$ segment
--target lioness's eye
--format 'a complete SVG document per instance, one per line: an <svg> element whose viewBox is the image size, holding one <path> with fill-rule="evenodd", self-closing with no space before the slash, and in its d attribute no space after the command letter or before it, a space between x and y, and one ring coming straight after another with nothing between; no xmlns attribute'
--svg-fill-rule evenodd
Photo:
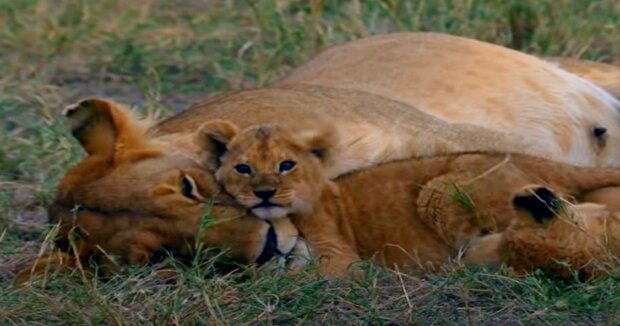
<svg viewBox="0 0 620 326"><path fill-rule="evenodd" d="M280 172L284 172L292 170L296 165L296 163L292 161L288 160L281 162L279 166L279 170Z"/></svg>
<svg viewBox="0 0 620 326"><path fill-rule="evenodd" d="M234 167L235 171L241 174L246 174L248 175L252 173L252 170L250 166L246 164L239 164L235 166Z"/></svg>
<svg viewBox="0 0 620 326"><path fill-rule="evenodd" d="M203 197L198 193L196 184L194 180L188 175L184 175L181 179L181 186L182 194L186 197L195 200L199 200Z"/></svg>

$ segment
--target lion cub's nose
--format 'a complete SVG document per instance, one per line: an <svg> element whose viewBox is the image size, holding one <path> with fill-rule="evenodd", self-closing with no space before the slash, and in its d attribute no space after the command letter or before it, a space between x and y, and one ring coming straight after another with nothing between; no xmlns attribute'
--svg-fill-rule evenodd
<svg viewBox="0 0 620 326"><path fill-rule="evenodd" d="M252 192L256 195L255 196L263 200L268 200L275 195L276 191L277 190L255 190Z"/></svg>

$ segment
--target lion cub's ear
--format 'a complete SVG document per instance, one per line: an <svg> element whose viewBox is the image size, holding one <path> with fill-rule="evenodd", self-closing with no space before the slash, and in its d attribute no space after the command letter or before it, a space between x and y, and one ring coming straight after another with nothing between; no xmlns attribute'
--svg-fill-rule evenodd
<svg viewBox="0 0 620 326"><path fill-rule="evenodd" d="M207 152L208 156L207 160L208 168L214 171L219 166L222 158L227 151L227 144L239 133L239 128L231 122L224 120L215 119L205 123L200 127L195 140L198 146Z"/></svg>
<svg viewBox="0 0 620 326"><path fill-rule="evenodd" d="M335 128L329 127L323 127L325 128L309 129L300 131L296 136L300 144L308 151L320 159L325 164L330 161L335 147L337 146L337 133Z"/></svg>
<svg viewBox="0 0 620 326"><path fill-rule="evenodd" d="M147 124L133 116L132 112L128 109L118 104L108 100L99 98L88 98L66 107L62 113L68 120L73 135L80 143L89 155L113 156L118 149L130 147L138 143L142 140L147 129Z"/></svg>
<svg viewBox="0 0 620 326"><path fill-rule="evenodd" d="M556 217L556 215L562 212L563 206L562 200L552 191L546 187L538 185L529 185L516 192L513 198L513 204L516 209L526 211L537 223L541 224Z"/></svg>

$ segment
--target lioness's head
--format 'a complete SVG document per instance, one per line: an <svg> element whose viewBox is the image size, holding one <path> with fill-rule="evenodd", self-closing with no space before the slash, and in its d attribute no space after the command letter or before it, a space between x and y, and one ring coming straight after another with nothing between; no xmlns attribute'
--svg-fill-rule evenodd
<svg viewBox="0 0 620 326"><path fill-rule="evenodd" d="M329 160L332 148L335 144L335 131L328 127L311 131L296 132L274 124L253 126L241 131L231 122L220 120L214 120L204 124L199 134L204 143L204 147L210 154L212 161L210 165L215 171L216 178L224 187L227 192L255 215L265 220L281 218L291 213L303 215L310 214L315 203L328 183L325 173L325 165Z"/></svg>
<svg viewBox="0 0 620 326"><path fill-rule="evenodd" d="M146 263L157 250L166 249L176 252L185 252L198 237L206 247L225 247L235 257L245 262L265 260L279 252L288 252L296 241L283 238L288 235L295 238L298 231L291 225L274 225L246 215L246 211L225 194L199 157L193 133L182 133L153 137L145 124L120 105L101 99L87 99L67 108L64 114L69 121L73 134L88 154L86 158L69 170L59 184L57 197L49 209L50 221L61 225L57 243L62 250L71 251L70 233L75 233L80 239L80 248L89 251L88 255L116 255L129 264ZM203 225L207 213L212 220L208 228Z"/></svg>

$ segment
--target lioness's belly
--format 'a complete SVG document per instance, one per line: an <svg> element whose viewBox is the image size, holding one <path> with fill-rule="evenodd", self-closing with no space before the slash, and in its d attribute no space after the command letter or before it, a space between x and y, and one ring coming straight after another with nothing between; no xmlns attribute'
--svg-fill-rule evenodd
<svg viewBox="0 0 620 326"><path fill-rule="evenodd" d="M537 146L550 150L560 160L574 164L588 166L620 166L620 122L620 102L610 94L588 81L537 58L499 46L454 36L431 33L402 33L374 36L331 48L320 54L280 81L276 85L308 84L360 90L397 100L449 122L468 123L500 131L507 131L526 137ZM591 130L595 125L608 128L608 153L600 152L593 144Z"/></svg>

